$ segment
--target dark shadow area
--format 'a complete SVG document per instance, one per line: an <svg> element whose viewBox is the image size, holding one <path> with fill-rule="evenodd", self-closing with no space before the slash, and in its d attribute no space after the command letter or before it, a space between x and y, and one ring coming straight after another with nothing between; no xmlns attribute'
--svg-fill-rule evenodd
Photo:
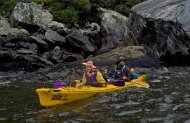
<svg viewBox="0 0 190 123"><path fill-rule="evenodd" d="M26 24L22 23L18 23L18 27L23 27L21 28L25 29L30 33L39 32L44 33L44 30L42 29L37 25Z"/></svg>
<svg viewBox="0 0 190 123"><path fill-rule="evenodd" d="M161 57L160 60L165 63L166 66L189 66L190 64L190 54L188 55L181 55L183 54L179 52L174 55L171 55L170 52L167 52L166 55Z"/></svg>

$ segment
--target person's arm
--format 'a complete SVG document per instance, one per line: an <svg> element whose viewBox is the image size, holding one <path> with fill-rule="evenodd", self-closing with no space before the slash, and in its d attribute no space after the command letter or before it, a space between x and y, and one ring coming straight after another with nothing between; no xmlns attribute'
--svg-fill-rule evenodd
<svg viewBox="0 0 190 123"><path fill-rule="evenodd" d="M86 84L86 80L87 82L85 75L85 74L84 72L82 79L82 83L83 85Z"/></svg>
<svg viewBox="0 0 190 123"><path fill-rule="evenodd" d="M96 75L97 82L104 83L106 82L102 75L98 70L97 72L97 77Z"/></svg>
<svg viewBox="0 0 190 123"><path fill-rule="evenodd" d="M127 81L130 81L131 79L131 73L129 68L127 67L125 67L124 72L124 74L123 79Z"/></svg>

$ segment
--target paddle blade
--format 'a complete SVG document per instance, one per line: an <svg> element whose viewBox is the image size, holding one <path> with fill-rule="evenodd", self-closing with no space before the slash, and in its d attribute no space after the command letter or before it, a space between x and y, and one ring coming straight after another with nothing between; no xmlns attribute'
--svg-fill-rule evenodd
<svg viewBox="0 0 190 123"><path fill-rule="evenodd" d="M140 87L145 88L149 88L149 84L145 82L139 81L141 82L136 81L133 81L132 84L132 86Z"/></svg>

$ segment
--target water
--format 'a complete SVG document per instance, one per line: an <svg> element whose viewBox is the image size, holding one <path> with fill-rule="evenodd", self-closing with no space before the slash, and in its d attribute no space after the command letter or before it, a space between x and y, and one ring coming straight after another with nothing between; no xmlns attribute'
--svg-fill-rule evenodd
<svg viewBox="0 0 190 123"><path fill-rule="evenodd" d="M156 70L151 70L149 69L146 71L149 78L150 89L138 88L132 87L134 88L125 89L120 91L103 94L99 94L91 98L86 99L81 101L66 105L62 106L58 106L51 108L45 108L39 105L37 94L35 93L35 89L41 87L46 86L44 87L52 86L53 83L46 84L42 83L34 82L30 82L29 80L25 80L21 82L13 82L9 81L9 78L2 78L0 82L0 123L13 123L17 122L22 123L76 123L106 122L117 123L123 122L158 123L162 122L167 123L179 122L190 123L190 95L189 91L190 85L190 67L174 67L166 69Z"/></svg>

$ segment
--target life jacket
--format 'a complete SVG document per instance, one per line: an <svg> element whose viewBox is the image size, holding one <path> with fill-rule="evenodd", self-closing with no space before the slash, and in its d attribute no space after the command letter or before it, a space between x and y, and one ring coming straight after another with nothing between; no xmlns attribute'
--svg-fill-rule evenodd
<svg viewBox="0 0 190 123"><path fill-rule="evenodd" d="M115 67L114 74L114 78L122 78L123 77L125 73L124 74L124 70L126 66L125 65L122 67L117 67L119 66Z"/></svg>
<svg viewBox="0 0 190 123"><path fill-rule="evenodd" d="M96 80L97 75L97 71L93 72L94 73L90 76L86 73L85 72L86 84L89 85L90 85L94 83L95 82L97 82L97 78Z"/></svg>

